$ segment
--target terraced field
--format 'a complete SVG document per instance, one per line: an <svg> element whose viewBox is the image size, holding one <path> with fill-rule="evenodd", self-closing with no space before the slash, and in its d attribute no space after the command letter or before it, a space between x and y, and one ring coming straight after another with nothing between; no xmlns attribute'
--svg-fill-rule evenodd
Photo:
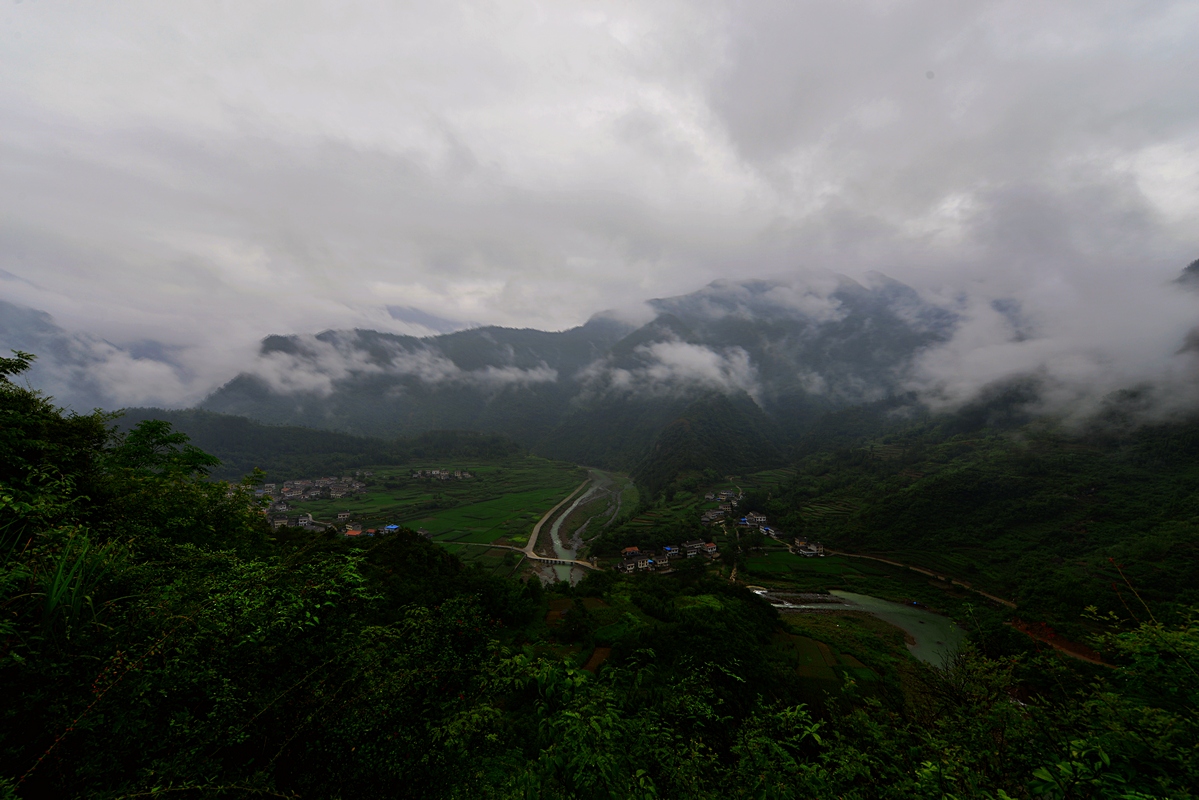
<svg viewBox="0 0 1199 800"><path fill-rule="evenodd" d="M809 521L818 519L849 515L857 511L860 506L855 501L844 499L828 500L810 504L803 507L800 512L802 518Z"/></svg>
<svg viewBox="0 0 1199 800"><path fill-rule="evenodd" d="M647 512L631 519L626 525L633 527L652 527L662 520L663 515L655 512Z"/></svg>
<svg viewBox="0 0 1199 800"><path fill-rule="evenodd" d="M778 469L768 470L748 475L738 481L739 486L746 490L754 489L763 486L779 484L788 480L795 476L798 472L793 468L780 468ZM730 486L725 488L736 488Z"/></svg>

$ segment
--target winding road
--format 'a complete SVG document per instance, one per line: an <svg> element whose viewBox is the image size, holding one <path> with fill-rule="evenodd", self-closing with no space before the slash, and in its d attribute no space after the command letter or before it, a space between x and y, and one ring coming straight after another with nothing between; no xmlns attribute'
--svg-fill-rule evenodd
<svg viewBox="0 0 1199 800"><path fill-rule="evenodd" d="M487 543L465 542L456 542L455 544L486 547L500 549L506 549L521 553L530 560L544 563L574 566L594 570L600 570L597 566L587 561L543 556L534 552L542 528L551 517L590 483L592 479L588 477L565 498L545 513L539 521L534 525L527 544L522 548L509 545L502 545Z"/></svg>

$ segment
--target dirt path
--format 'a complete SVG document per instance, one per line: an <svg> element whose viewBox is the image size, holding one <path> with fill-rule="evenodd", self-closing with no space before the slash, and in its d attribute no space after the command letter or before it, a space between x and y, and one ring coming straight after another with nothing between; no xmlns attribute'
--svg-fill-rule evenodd
<svg viewBox="0 0 1199 800"><path fill-rule="evenodd" d="M1029 624L1017 619L1004 623L1037 641L1047 645L1061 653L1096 665L1113 668L1113 665L1103 661L1099 653L1086 645L1063 638L1051 631L1038 630L1038 626Z"/></svg>
<svg viewBox="0 0 1199 800"><path fill-rule="evenodd" d="M972 587L969 583L942 575L925 568L884 558L833 550L826 548L825 552L832 555L871 560L907 569L968 590L995 602L1013 609L1017 608L1017 604L1013 601L1002 598Z"/></svg>

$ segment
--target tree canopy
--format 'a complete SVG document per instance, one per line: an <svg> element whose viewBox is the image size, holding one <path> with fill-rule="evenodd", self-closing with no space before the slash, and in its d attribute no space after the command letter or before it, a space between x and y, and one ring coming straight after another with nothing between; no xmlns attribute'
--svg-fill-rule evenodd
<svg viewBox="0 0 1199 800"><path fill-rule="evenodd" d="M1199 629L1193 616L1161 624L1148 611L1139 622L1102 619L1110 632L1100 645L1114 666L1097 667L1029 653L968 647L943 670L922 667L899 649L858 650L874 683L848 681L836 692L815 693L785 654L797 630L754 594L700 569L644 578L598 573L573 588L492 578L406 530L361 543L297 530L269 531L247 483L232 485L207 479L216 462L164 423L143 422L122 434L110 416L70 414L14 380L32 360L19 352L0 361L0 496L0 797L178 797L900 798L1187 798L1199 783L1196 704Z"/></svg>

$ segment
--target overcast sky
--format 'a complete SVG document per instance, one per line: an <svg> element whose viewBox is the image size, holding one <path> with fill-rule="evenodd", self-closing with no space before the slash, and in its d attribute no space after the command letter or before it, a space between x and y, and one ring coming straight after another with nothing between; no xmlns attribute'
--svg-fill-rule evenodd
<svg viewBox="0 0 1199 800"><path fill-rule="evenodd" d="M1103 336L1131 362L1174 344L1193 309L1170 300L1161 287L1199 254L1199 3L1044 0L567 2L66 2L3 0L0 32L0 298L52 313L58 324L121 344L149 339L175 346L187 372L154 396L160 403L193 400L238 369L263 335L355 326L421 332L385 312L396 304L454 320L555 329L577 325L596 311L696 289L714 278L791 278L812 267L858 276L877 269L934 297L1018 297L1060 350ZM933 371L969 370L973 353L991 345L983 319Z"/></svg>

